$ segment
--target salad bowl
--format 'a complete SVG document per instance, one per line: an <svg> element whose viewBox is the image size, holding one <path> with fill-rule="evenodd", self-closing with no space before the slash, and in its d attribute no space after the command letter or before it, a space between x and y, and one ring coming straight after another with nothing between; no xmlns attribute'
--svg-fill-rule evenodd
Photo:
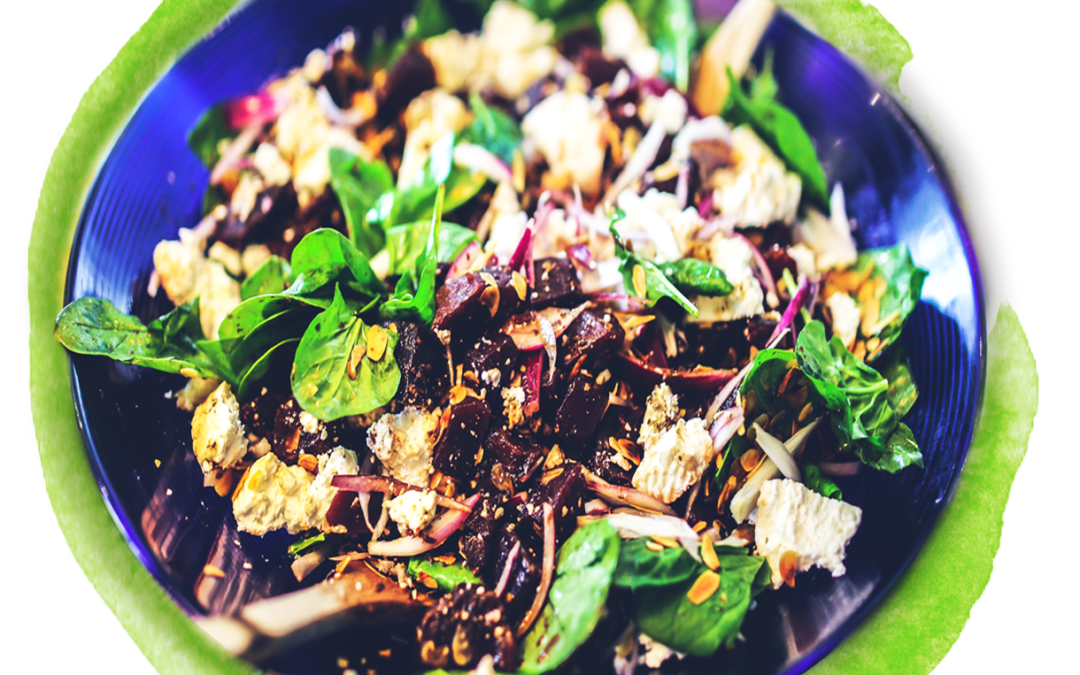
<svg viewBox="0 0 1080 675"><path fill-rule="evenodd" d="M837 50L781 10L768 27L753 60L759 67L770 51L780 100L797 115L814 141L829 182L842 182L859 249L906 243L916 264L929 272L919 304L901 335L921 396L906 419L923 451L925 467L894 474L866 472L843 480L845 500L863 509L863 524L848 549L844 578L818 570L800 577L798 586L762 596L742 626L744 641L710 659L670 660L663 671L767 675L803 672L829 652L877 606L915 558L956 484L978 416L983 384L985 324L977 262L963 217L941 162L913 121L886 91ZM107 299L124 312L151 318L170 309L164 296L147 293L154 246L199 220L209 172L187 146L186 135L209 106L254 90L301 64L310 50L327 45L348 24L365 40L379 26L399 26L404 9L390 3L329 1L313 7L298 0L262 0L244 6L182 57L147 94L103 163L82 210L68 268L65 303L90 295ZM192 617L228 614L251 602L298 589L285 549L292 538L281 530L259 538L237 531L228 501L203 486L203 475L190 450L190 421L168 396L182 386L182 377L73 354L71 382L87 454L109 510L136 555L177 604ZM356 663L394 638L380 627L345 627L271 656L259 665L280 673L338 673L341 658ZM611 669L611 649L597 649L597 668Z"/></svg>

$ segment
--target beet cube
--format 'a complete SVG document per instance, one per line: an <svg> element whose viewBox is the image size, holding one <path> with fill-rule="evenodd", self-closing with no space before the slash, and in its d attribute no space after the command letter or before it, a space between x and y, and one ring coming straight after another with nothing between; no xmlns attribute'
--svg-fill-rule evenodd
<svg viewBox="0 0 1080 675"><path fill-rule="evenodd" d="M484 455L482 463L481 480L496 490L512 492L528 480L544 460L546 448L527 437L501 429L495 429L488 436L484 443Z"/></svg>
<svg viewBox="0 0 1080 675"><path fill-rule="evenodd" d="M335 495L327 512L326 517L327 523L331 526L344 526L348 534L358 534L370 532L363 515L363 511L359 503L359 497L357 493L339 490ZM379 502L383 496L377 494L372 497L369 512L379 513Z"/></svg>
<svg viewBox="0 0 1080 675"><path fill-rule="evenodd" d="M437 290L436 297L436 310L432 326L437 330L453 330L457 327L464 326L482 319L481 313L490 317L490 313L480 303L480 297L487 284L478 274L468 273L451 280Z"/></svg>
<svg viewBox="0 0 1080 675"><path fill-rule="evenodd" d="M481 444L486 435L491 414L490 407L482 400L468 395L463 401L451 407L447 426L434 450L433 457L433 466L444 474L459 480L467 481L473 478Z"/></svg>
<svg viewBox="0 0 1080 675"><path fill-rule="evenodd" d="M583 357L590 361L605 359L617 350L623 343L625 332L618 322L611 314L593 311L585 311L571 324L559 340L559 352L563 366L570 366Z"/></svg>
<svg viewBox="0 0 1080 675"><path fill-rule="evenodd" d="M617 485L630 486L632 477L636 467L631 460L621 455L611 444L611 439L620 442L629 441L636 444L644 414L644 409L613 405L608 409L598 427L595 441L593 445L594 452L588 463L591 470L602 479ZM632 452L640 457L641 449L633 445Z"/></svg>
<svg viewBox="0 0 1080 675"><path fill-rule="evenodd" d="M586 485L581 464L573 461L566 461L559 468L547 470L544 478L549 478L548 482L530 491L528 500L521 508L519 512L523 519L531 522L538 536L543 537L543 503L551 504L555 519L557 544L562 542L574 532L577 526L577 516L583 512L583 508Z"/></svg>
<svg viewBox="0 0 1080 675"><path fill-rule="evenodd" d="M540 581L542 556L521 537L516 523L509 523L499 534L493 553L493 559L488 572L488 578L492 584L497 584L504 572L512 550L518 545L518 550L511 564L510 572L503 596L509 612L514 619L518 619L525 614L531 604Z"/></svg>
<svg viewBox="0 0 1080 675"><path fill-rule="evenodd" d="M274 392L267 391L240 405L240 417L246 432L262 437L267 438L273 434L275 419L278 409L287 398Z"/></svg>
<svg viewBox="0 0 1080 675"><path fill-rule="evenodd" d="M509 385L518 362L518 350L512 338L502 332L491 332L479 338L467 352L464 359L464 370L473 372L480 381L480 387L485 387L490 391Z"/></svg>
<svg viewBox="0 0 1080 675"><path fill-rule="evenodd" d="M404 406L415 406L429 408L440 398L447 387L448 371L445 365L444 351L437 338L425 329L412 322L397 322L399 338L395 353L401 376L398 392L395 399Z"/></svg>
<svg viewBox="0 0 1080 675"><path fill-rule="evenodd" d="M285 463L294 464L301 453L316 455L327 453L340 444L343 435L351 431L343 421L325 422L306 415L302 418L302 410L295 399L291 398L278 408L274 418L274 428L270 438L272 451Z"/></svg>
<svg viewBox="0 0 1080 675"><path fill-rule="evenodd" d="M506 497L502 493L482 491L480 500L463 525L459 541L459 550L464 558L466 566L479 575L483 574L487 568L495 541L501 528L500 521L504 518L506 510Z"/></svg>
<svg viewBox="0 0 1080 675"><path fill-rule="evenodd" d="M534 261L534 286L530 295L531 307L538 308L554 305L565 307L569 307L580 303L583 298L577 270L569 260L564 258L546 258Z"/></svg>
<svg viewBox="0 0 1080 675"><path fill-rule="evenodd" d="M555 416L553 432L564 442L580 442L588 440L592 435L607 408L611 380L600 385L594 376L582 371L571 379L565 396Z"/></svg>

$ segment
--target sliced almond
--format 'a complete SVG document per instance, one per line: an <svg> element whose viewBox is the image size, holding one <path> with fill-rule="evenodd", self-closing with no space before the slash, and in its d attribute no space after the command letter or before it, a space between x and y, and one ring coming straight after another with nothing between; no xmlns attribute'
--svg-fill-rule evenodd
<svg viewBox="0 0 1080 675"><path fill-rule="evenodd" d="M678 549L680 546L679 542L675 539L670 537L658 536L651 536L652 540L659 544L668 548Z"/></svg>
<svg viewBox="0 0 1080 675"><path fill-rule="evenodd" d="M635 265L632 274L632 281L635 293L637 296L642 298L646 297L647 291L646 273L642 265Z"/></svg>
<svg viewBox="0 0 1080 675"><path fill-rule="evenodd" d="M758 464L761 461L762 453L755 448L751 448L740 456L739 461L743 469L749 474Z"/></svg>
<svg viewBox="0 0 1080 675"><path fill-rule="evenodd" d="M318 473L318 458L312 454L300 453L297 463L300 467L312 473Z"/></svg>
<svg viewBox="0 0 1080 675"><path fill-rule="evenodd" d="M489 286L485 287L480 296L480 304L487 308L492 318L497 314L499 306L501 294L497 286Z"/></svg>
<svg viewBox="0 0 1080 675"><path fill-rule="evenodd" d="M795 577L797 572L798 562L798 554L793 551L786 551L781 556L779 563L779 571L784 583L790 587L794 587Z"/></svg>
<svg viewBox="0 0 1080 675"><path fill-rule="evenodd" d="M565 459L564 455L557 443L552 447L544 463L544 469L549 470L561 466Z"/></svg>
<svg viewBox="0 0 1080 675"><path fill-rule="evenodd" d="M636 465L639 465L641 461L641 455L637 448L637 444L627 439L617 439L613 437L609 437L608 442L609 447L617 453Z"/></svg>
<svg viewBox="0 0 1080 675"><path fill-rule="evenodd" d="M799 423L803 422L812 414L813 410L813 404L809 402L800 410L797 420Z"/></svg>
<svg viewBox="0 0 1080 675"><path fill-rule="evenodd" d="M434 589L438 588L438 585L434 578L428 574L424 572L419 572L418 579L421 583L421 584L430 589Z"/></svg>
<svg viewBox="0 0 1080 675"><path fill-rule="evenodd" d="M720 562L713 545L712 539L708 537L703 537L701 544L701 554L702 562L711 570L716 571L720 566Z"/></svg>
<svg viewBox="0 0 1080 675"><path fill-rule="evenodd" d="M528 291L528 284L526 278L518 272L514 271L511 278L511 282L518 296L519 300L524 301Z"/></svg>
<svg viewBox="0 0 1080 675"><path fill-rule="evenodd" d="M700 605L710 598L719 589L720 583L720 576L715 572L710 570L706 570L698 577L690 589L687 593L687 599L695 606Z"/></svg>
<svg viewBox="0 0 1080 675"><path fill-rule="evenodd" d="M665 547L655 542L655 541L650 540L645 543L646 548L651 551L659 553L663 551Z"/></svg>
<svg viewBox="0 0 1080 675"><path fill-rule="evenodd" d="M691 528L699 534L703 531L708 527L707 521L700 521ZM708 487L709 481L706 481L706 488Z"/></svg>
<svg viewBox="0 0 1080 675"><path fill-rule="evenodd" d="M349 360L346 366L346 371L347 375L350 379L355 380L357 373L357 369L367 350L365 346L361 345L356 345L351 352Z"/></svg>
<svg viewBox="0 0 1080 675"><path fill-rule="evenodd" d="M523 153L519 150L515 150L511 166L513 187L519 193L523 192L525 188L526 172L526 168Z"/></svg>
<svg viewBox="0 0 1080 675"><path fill-rule="evenodd" d="M876 298L871 298L862 308L862 314L861 331L864 336L868 337L872 336L880 318L880 301Z"/></svg>
<svg viewBox="0 0 1080 675"><path fill-rule="evenodd" d="M369 359L374 362L380 361L385 353L388 340L387 331L377 324L369 328L367 336L366 354Z"/></svg>
<svg viewBox="0 0 1080 675"><path fill-rule="evenodd" d="M203 569L203 575L210 577L223 578L226 576L224 571L219 568L215 566L210 564L206 564Z"/></svg>
<svg viewBox="0 0 1080 675"><path fill-rule="evenodd" d="M545 485L563 473L564 470L563 467L556 467L556 468L546 471L542 477L540 482Z"/></svg>
<svg viewBox="0 0 1080 675"><path fill-rule="evenodd" d="M236 472L229 470L225 470L214 485L215 492L222 497L229 495L232 490L234 484L237 476Z"/></svg>

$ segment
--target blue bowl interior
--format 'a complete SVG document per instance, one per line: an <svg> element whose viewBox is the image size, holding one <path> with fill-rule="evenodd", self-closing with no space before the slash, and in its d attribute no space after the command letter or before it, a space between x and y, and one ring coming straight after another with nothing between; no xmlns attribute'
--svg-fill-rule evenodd
<svg viewBox="0 0 1080 675"><path fill-rule="evenodd" d="M798 115L815 141L830 183L842 182L860 247L907 243L917 264L930 271L921 302L902 334L921 396L907 419L924 452L927 467L891 475L867 471L840 481L846 500L864 509L864 523L848 549L846 577L835 578L820 570L800 576L796 587L762 595L743 627L746 642L713 658L668 662L664 672L801 673L835 646L880 600L911 562L948 498L967 451L980 404L983 378L984 324L977 264L957 203L940 164L910 120L888 95L836 50L782 12L771 25L755 58L760 66L766 49L773 49L781 100ZM327 45L347 24L356 27L364 40L374 25L399 26L403 9L395 4L337 0L314 5L298 0L263 0L244 8L182 58L147 95L105 161L85 205L71 255L66 301L88 295L108 298L118 307L149 319L169 309L168 299L146 295L154 244L197 222L209 172L186 147L185 135L210 104L251 91L302 63L309 50ZM190 448L190 416L177 410L166 394L182 386L183 379L91 357L72 357L72 383L88 455L108 506L139 559L188 614L227 613L255 599L297 589L284 548L291 537L276 532L262 539L236 532L229 500L204 487ZM353 658L385 646L395 636L346 629L263 664L281 673L339 673L337 657ZM610 651L597 648L598 661L585 667L610 670ZM225 578L204 577L201 570L209 563L226 572Z"/></svg>

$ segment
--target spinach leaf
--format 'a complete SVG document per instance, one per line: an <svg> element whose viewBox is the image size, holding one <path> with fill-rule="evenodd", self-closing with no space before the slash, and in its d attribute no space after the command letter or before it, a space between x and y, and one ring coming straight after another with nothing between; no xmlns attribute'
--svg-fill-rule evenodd
<svg viewBox="0 0 1080 675"><path fill-rule="evenodd" d="M237 133L230 131L226 126L221 105L215 105L207 110L188 134L187 143L189 147L208 169L212 169L220 160L219 145L222 140L235 138Z"/></svg>
<svg viewBox="0 0 1080 675"><path fill-rule="evenodd" d="M242 282L241 289L241 297L243 301L258 295L279 294L291 285L295 279L289 262L279 256L273 255L249 277Z"/></svg>
<svg viewBox="0 0 1080 675"><path fill-rule="evenodd" d="M782 411L798 412L778 391L789 370L798 367L793 350L767 349L758 352L740 388L749 415L757 416L762 410L772 416Z"/></svg>
<svg viewBox="0 0 1080 675"><path fill-rule="evenodd" d="M707 571L703 565L698 565L697 574L673 586L645 588L635 594L636 601L635 620L642 631L651 638L677 651L703 657L711 655L722 645L732 645L738 633L755 592L756 581L764 559L757 556L735 555L719 556L720 587L700 605L692 604L686 595L701 572Z"/></svg>
<svg viewBox="0 0 1080 675"><path fill-rule="evenodd" d="M431 324L435 311L435 282L438 260L438 242L440 238L441 215L445 188L441 187L437 193L434 211L423 251L416 256L414 266L403 273L396 286L393 295L380 309L380 315L388 319L416 319L427 325Z"/></svg>
<svg viewBox="0 0 1080 675"><path fill-rule="evenodd" d="M385 245L385 233L379 223L368 223L368 213L382 194L393 189L393 176L388 166L381 160L367 161L341 148L331 148L329 152L330 184L342 207L352 242L359 251L370 259L376 255Z"/></svg>
<svg viewBox="0 0 1080 675"><path fill-rule="evenodd" d="M397 392L401 374L394 353L398 340L398 333L378 326L368 326L350 308L337 287L332 305L316 317L307 328L297 348L291 380L292 392L303 409L320 419L330 421L344 416L367 413L389 402ZM370 359L369 334L374 330L385 332L385 350L377 361ZM358 345L368 350L353 367L349 366Z"/></svg>
<svg viewBox="0 0 1080 675"><path fill-rule="evenodd" d="M295 357L300 338L292 338L283 341L274 346L258 357L256 361L241 375L237 392L237 398L243 402L255 396L258 390L265 386L276 390L287 390L289 385L289 376Z"/></svg>
<svg viewBox="0 0 1080 675"><path fill-rule="evenodd" d="M613 580L614 586L633 590L644 587L669 585L683 581L696 573L700 574L699 566L683 548L664 548L660 551L653 551L646 546L648 539L640 538L622 542L618 562Z"/></svg>
<svg viewBox="0 0 1080 675"><path fill-rule="evenodd" d="M634 253L626 247L615 226L616 216L610 226L610 230L615 242L615 253L621 259L620 269L627 293L646 299L651 305L663 297L671 298L693 316L697 316L698 311L695 305L684 296L657 264Z"/></svg>
<svg viewBox="0 0 1080 675"><path fill-rule="evenodd" d="M696 44L698 27L693 15L692 0L631 0L630 6L639 23L648 33L650 40L661 56L661 74L669 80L674 82L679 90L684 92L688 89L691 57L691 53Z"/></svg>
<svg viewBox="0 0 1080 675"><path fill-rule="evenodd" d="M751 94L747 95L728 67L727 74L731 91L725 102L722 116L733 125L748 124L766 144L770 146L802 180L804 193L821 206L828 205L828 192L827 181L811 139L796 116L789 110L774 99L777 89L771 70L771 59L767 59L765 66L751 86Z"/></svg>
<svg viewBox="0 0 1080 675"><path fill-rule="evenodd" d="M895 411L898 418L906 416L918 398L918 391L911 374L910 363L901 343L896 343L891 348L887 349L875 363L875 367L889 383L888 398Z"/></svg>
<svg viewBox="0 0 1080 675"><path fill-rule="evenodd" d="M196 343L204 337L199 320L199 305L197 299L180 306L145 326L139 318L119 312L110 301L101 298L83 297L66 306L58 316L54 334L58 341L74 353L106 356L117 361L173 373L195 374L204 377L222 377L223 373L197 348Z"/></svg>
<svg viewBox="0 0 1080 675"><path fill-rule="evenodd" d="M421 40L440 35L453 28L453 22L451 17L443 7L440 0L418 0L414 9L415 25L409 35Z"/></svg>
<svg viewBox="0 0 1080 675"><path fill-rule="evenodd" d="M287 550L290 556L297 557L307 549L326 540L326 533L320 533L305 537L296 541L289 545Z"/></svg>
<svg viewBox="0 0 1080 675"><path fill-rule="evenodd" d="M335 286L340 286L365 302L387 295L386 286L373 271L366 257L356 249L350 240L336 230L325 228L308 233L294 249L291 260L292 268L297 280L285 291L285 295L307 299L322 298L332 298Z"/></svg>
<svg viewBox="0 0 1080 675"><path fill-rule="evenodd" d="M447 565L414 557L409 560L407 571L410 576L417 578L421 572L426 574L434 580L441 591L451 591L459 585L465 583L482 584L481 580L469 570L460 564Z"/></svg>
<svg viewBox="0 0 1080 675"><path fill-rule="evenodd" d="M541 19L550 19L554 23L556 40L580 28L591 27L597 25L597 15L600 8L607 0L519 0L518 4L533 12ZM488 0L473 0L473 2L485 2Z"/></svg>
<svg viewBox="0 0 1080 675"><path fill-rule="evenodd" d="M389 275L399 275L414 268L417 260L426 248L428 229L423 222L394 226L388 233L387 246L390 256ZM442 222L440 230L437 261L441 263L453 262L469 243L476 240L475 231L454 223Z"/></svg>
<svg viewBox="0 0 1080 675"><path fill-rule="evenodd" d="M617 532L606 520L598 520L579 528L565 543L559 552L554 579L544 608L540 616L518 646L523 661L518 672L524 675L534 675L551 671L563 664L590 636L605 611L605 605L619 558L620 541Z"/></svg>
<svg viewBox="0 0 1080 675"><path fill-rule="evenodd" d="M474 93L470 95L470 106L474 116L474 122L462 133L462 140L482 147L497 156L509 165L513 163L514 154L520 147L523 137L519 124L509 114L498 108L486 104L478 94Z"/></svg>
<svg viewBox="0 0 1080 675"><path fill-rule="evenodd" d="M707 262L693 258L683 258L672 262L663 263L658 266L679 291L688 294L693 294L707 296L724 296L730 294L734 288L721 269Z"/></svg>
<svg viewBox="0 0 1080 675"><path fill-rule="evenodd" d="M864 272L868 266L873 265L868 281L864 282L865 292L861 287L858 296L859 303L865 308L868 303L878 305L879 324L873 334L886 346L898 338L904 322L919 302L924 281L928 272L914 265L909 250L904 243L893 246L866 250L860 253L854 268L856 272ZM883 287L883 295L872 298L874 287L867 284ZM875 361L883 351L877 351L870 360Z"/></svg>
<svg viewBox="0 0 1080 675"><path fill-rule="evenodd" d="M812 490L828 498L833 498L838 500L842 500L842 491L834 482L823 474L818 466L814 464L807 464L803 469L803 475L804 483L808 489Z"/></svg>
<svg viewBox="0 0 1080 675"><path fill-rule="evenodd" d="M912 464L922 467L922 458L909 429L892 438L898 428L899 418L889 399L889 383L884 377L852 355L837 336L826 342L824 328L820 321L810 321L799 335L795 351L799 367L809 378L831 412L830 425L842 449L852 450L860 460L872 467L893 472Z"/></svg>

